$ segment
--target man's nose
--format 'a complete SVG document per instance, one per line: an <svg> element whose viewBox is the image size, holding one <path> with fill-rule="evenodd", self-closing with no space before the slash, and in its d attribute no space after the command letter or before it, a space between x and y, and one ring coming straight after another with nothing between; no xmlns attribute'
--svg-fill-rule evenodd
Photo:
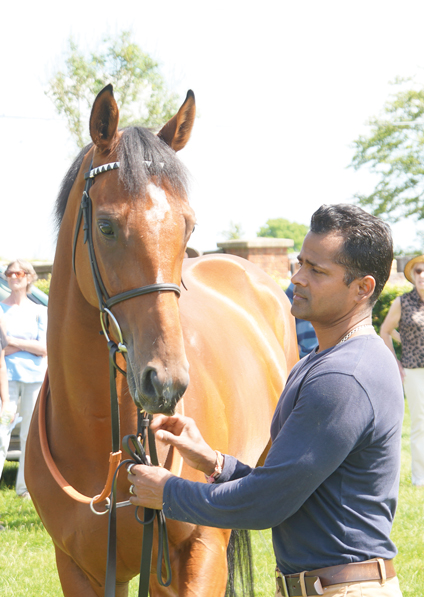
<svg viewBox="0 0 424 597"><path fill-rule="evenodd" d="M305 284L304 277L301 270L302 269L301 266L300 267L296 273L292 276L291 281L294 285L300 285L304 286Z"/></svg>

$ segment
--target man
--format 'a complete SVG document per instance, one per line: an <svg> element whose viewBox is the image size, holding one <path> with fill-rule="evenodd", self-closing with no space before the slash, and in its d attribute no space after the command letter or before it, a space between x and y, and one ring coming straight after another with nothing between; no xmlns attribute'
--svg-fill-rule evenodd
<svg viewBox="0 0 424 597"><path fill-rule="evenodd" d="M204 484L185 481L160 468L132 466L128 474L132 504L164 509L165 516L194 523L225 528L273 529L273 542L278 568L277 595L315 595L360 597L401 596L392 561L397 551L389 536L397 501L400 465L400 441L403 410L403 392L396 364L389 350L375 333L371 323L372 308L389 276L393 256L390 230L383 222L356 207L347 205L323 206L315 212L299 257L300 269L293 277L294 291L292 314L312 322L318 339L319 346L293 368L276 409L271 427L272 446L263 467L252 469L230 456L217 455L202 439L193 421L183 417L157 417L152 424L158 438L177 447L187 463L213 477L214 483Z"/></svg>

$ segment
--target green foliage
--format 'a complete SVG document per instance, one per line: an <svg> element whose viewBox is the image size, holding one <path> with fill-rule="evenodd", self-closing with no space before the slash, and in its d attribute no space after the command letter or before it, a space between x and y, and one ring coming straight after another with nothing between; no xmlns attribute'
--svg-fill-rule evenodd
<svg viewBox="0 0 424 597"><path fill-rule="evenodd" d="M424 93L424 89L414 83L412 79L398 79L393 83L395 91L385 105L381 117L371 117L368 122L370 129L369 135L361 135L354 142L355 153L350 166L357 170L366 164L373 173L378 174L379 180L373 193L366 195L357 194L356 197L360 205L371 209L374 215L386 215L390 221L397 221L402 217L414 215L419 219L424 219Z"/></svg>
<svg viewBox="0 0 424 597"><path fill-rule="evenodd" d="M102 88L109 83L113 84L115 96L120 108L120 126L137 125L153 128L158 128L175 114L178 106L176 94L169 92L159 71L159 65L133 41L129 31L124 31L116 37L106 37L97 50L85 53L79 48L72 38L69 39L69 47L65 57L65 64L63 69L57 71L49 81L46 93L52 100L59 114L65 115L70 133L76 140L78 147L83 148L89 141L87 125L92 104L95 97Z"/></svg>
<svg viewBox="0 0 424 597"><path fill-rule="evenodd" d="M233 240L242 238L244 234L241 223L235 223L231 220L228 229L221 232L221 236L226 240Z"/></svg>
<svg viewBox="0 0 424 597"><path fill-rule="evenodd" d="M266 225L261 227L257 233L257 237L268 237L292 239L294 242L294 251L300 251L304 239L309 229L306 225L295 223L283 218L267 219Z"/></svg>
<svg viewBox="0 0 424 597"><path fill-rule="evenodd" d="M48 274L48 275L47 279L39 279L34 283L34 287L35 286L48 295L51 281L51 274Z"/></svg>

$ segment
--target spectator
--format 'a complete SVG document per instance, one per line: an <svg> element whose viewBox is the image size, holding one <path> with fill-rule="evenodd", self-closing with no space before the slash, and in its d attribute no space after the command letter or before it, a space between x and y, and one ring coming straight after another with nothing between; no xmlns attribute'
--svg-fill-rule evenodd
<svg viewBox="0 0 424 597"><path fill-rule="evenodd" d="M46 307L34 304L27 296L30 286L38 278L31 264L22 260L16 260L8 264L5 274L12 293L0 304L3 313L7 332L7 340L8 344L5 350L5 355L9 384L10 401L17 407L20 398L19 412L22 419L20 433L20 443L21 451L16 486L16 492L20 497L29 498L24 478L24 465L26 441L33 410L45 373L47 365L46 337L47 311ZM0 447L0 452L8 449L10 438L10 431Z"/></svg>
<svg viewBox="0 0 424 597"><path fill-rule="evenodd" d="M411 448L412 470L412 483L417 486L424 486L424 254L409 260L404 269L405 276L414 286L413 290L396 298L393 302L381 327L380 334L385 343L393 354L397 362L409 407L411 419ZM398 360L393 346L392 337L398 338L395 331L399 327L402 352L401 361Z"/></svg>

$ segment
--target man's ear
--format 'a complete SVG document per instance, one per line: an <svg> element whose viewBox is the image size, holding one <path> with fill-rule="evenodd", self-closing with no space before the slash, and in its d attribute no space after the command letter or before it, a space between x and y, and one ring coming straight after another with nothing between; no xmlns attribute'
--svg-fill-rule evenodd
<svg viewBox="0 0 424 597"><path fill-rule="evenodd" d="M357 303L368 301L371 297L374 292L376 284L374 276L368 275L362 278L357 280Z"/></svg>

